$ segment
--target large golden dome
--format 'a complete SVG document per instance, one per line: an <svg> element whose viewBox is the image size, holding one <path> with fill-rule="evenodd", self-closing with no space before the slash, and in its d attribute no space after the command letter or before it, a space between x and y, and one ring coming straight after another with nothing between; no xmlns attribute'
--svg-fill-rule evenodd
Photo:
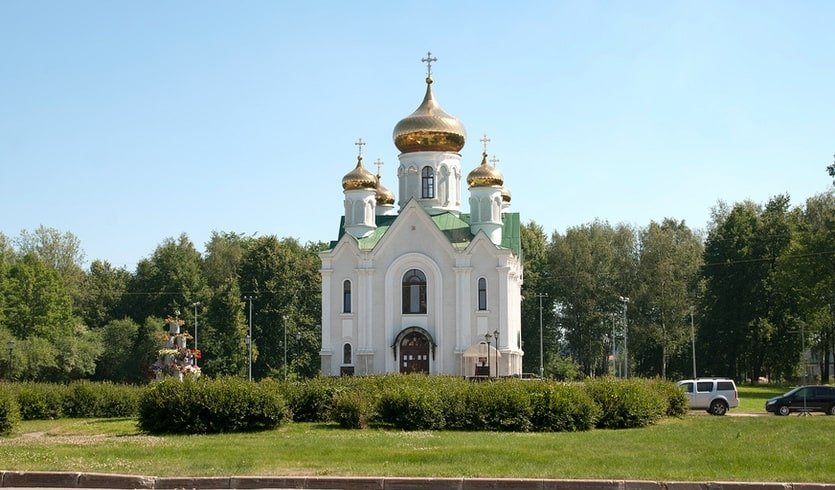
<svg viewBox="0 0 835 490"><path fill-rule="evenodd" d="M381 175L377 174L376 179L377 183L376 190L376 201L378 205L394 205L395 200L394 194L383 185L380 180L380 176Z"/></svg>
<svg viewBox="0 0 835 490"><path fill-rule="evenodd" d="M488 164L487 159L487 152L483 153L483 158L481 164L469 173L467 177L467 183L469 188L476 187L492 187L496 186L501 187L503 184L503 175L498 169Z"/></svg>
<svg viewBox="0 0 835 490"><path fill-rule="evenodd" d="M403 153L408 153L420 151L443 151L458 152L463 148L466 138L466 132L464 126L459 120L443 111L433 97L431 87L432 81L431 77L426 77L427 86L425 96L420 106L410 115L398 122L393 131L393 137L396 147Z"/></svg>
<svg viewBox="0 0 835 490"><path fill-rule="evenodd" d="M342 186L344 190L371 189L375 189L377 185L377 180L376 176L364 168L362 164L362 156L360 155L357 159L357 164L354 169L343 177L342 182Z"/></svg>

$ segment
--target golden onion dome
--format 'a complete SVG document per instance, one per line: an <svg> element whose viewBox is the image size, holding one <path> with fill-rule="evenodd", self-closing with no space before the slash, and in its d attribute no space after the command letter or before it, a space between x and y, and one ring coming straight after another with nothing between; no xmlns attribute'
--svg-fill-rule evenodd
<svg viewBox="0 0 835 490"><path fill-rule="evenodd" d="M420 151L443 151L458 152L463 148L466 138L466 132L462 123L456 118L443 111L435 100L431 88L432 81L431 77L426 77L427 86L426 93L422 103L413 113L397 123L393 132L393 137L396 147L403 153L408 153Z"/></svg>
<svg viewBox="0 0 835 490"><path fill-rule="evenodd" d="M365 169L362 164L362 156L358 156L358 161L356 167L342 178L342 186L344 190L371 189L375 189L377 185L377 180L374 174Z"/></svg>
<svg viewBox="0 0 835 490"><path fill-rule="evenodd" d="M510 190L506 187L503 186L501 189L501 197L502 201L506 203L510 203L511 201L511 194Z"/></svg>
<svg viewBox="0 0 835 490"><path fill-rule="evenodd" d="M503 175L498 169L488 164L487 159L487 152L483 153L483 158L481 164L469 173L467 177L467 181L468 187L492 187L496 186L501 187L503 184Z"/></svg>
<svg viewBox="0 0 835 490"><path fill-rule="evenodd" d="M394 194L382 184L380 178L379 173L376 177L377 182L376 189L376 201L378 205L393 205L395 201Z"/></svg>

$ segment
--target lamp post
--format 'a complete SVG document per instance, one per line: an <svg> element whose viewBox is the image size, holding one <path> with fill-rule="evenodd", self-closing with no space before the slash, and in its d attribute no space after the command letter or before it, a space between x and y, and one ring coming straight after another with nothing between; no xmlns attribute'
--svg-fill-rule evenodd
<svg viewBox="0 0 835 490"><path fill-rule="evenodd" d="M249 302L249 322L248 333L245 339L247 345L248 351L248 377L249 381L252 381L252 301L257 298L251 295L247 296L244 296L244 300Z"/></svg>
<svg viewBox="0 0 835 490"><path fill-rule="evenodd" d="M13 380L12 379L13 352L15 345L15 341L12 339L7 342L7 346L9 351L8 372L7 376L9 381Z"/></svg>
<svg viewBox="0 0 835 490"><path fill-rule="evenodd" d="M499 338L500 333L498 330L494 330L493 334L495 338L496 347L496 377L498 380L499 376L499 372L500 364L498 361L500 342L500 336Z"/></svg>
<svg viewBox="0 0 835 490"><path fill-rule="evenodd" d="M544 356L543 333L543 311L542 298L548 296L547 293L539 293L536 295L539 299L539 319L540 341L540 361L539 374L540 378L544 378Z"/></svg>
<svg viewBox="0 0 835 490"><path fill-rule="evenodd" d="M484 337L487 344L488 351L487 354L488 380L491 376L490 373L490 351L489 351L492 338L492 336L489 332L487 333L486 333Z"/></svg>
<svg viewBox="0 0 835 490"><path fill-rule="evenodd" d="M622 296L618 298L623 305L623 315L624 337L623 349L624 365L624 378L628 378L628 341L627 343L628 335L627 312L627 306L629 302L629 298Z"/></svg>
<svg viewBox="0 0 835 490"><path fill-rule="evenodd" d="M197 307L201 305L201 302L195 302L191 305L194 309L194 349L197 350L198 348L198 326L197 311Z"/></svg>
<svg viewBox="0 0 835 490"><path fill-rule="evenodd" d="M287 324L288 316L283 314L284 332L284 350L283 354L284 360L283 364L284 368L284 379L286 382L288 373L287 368Z"/></svg>
<svg viewBox="0 0 835 490"><path fill-rule="evenodd" d="M804 367L804 374L803 385L808 384L808 361L805 348L805 323L801 321L800 323L800 330L792 330L788 333L800 333L801 337L801 348ZM800 415L806 416L810 415L807 409L807 398L808 388L803 388L803 410Z"/></svg>
<svg viewBox="0 0 835 490"><path fill-rule="evenodd" d="M696 360L695 341L694 316L693 306L690 310L691 330L691 335L692 357L693 379L696 380L697 378Z"/></svg>

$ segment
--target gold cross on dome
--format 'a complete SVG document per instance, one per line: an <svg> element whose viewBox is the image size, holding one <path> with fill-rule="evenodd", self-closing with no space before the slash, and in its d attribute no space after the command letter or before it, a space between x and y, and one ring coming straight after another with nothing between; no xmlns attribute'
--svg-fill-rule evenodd
<svg viewBox="0 0 835 490"><path fill-rule="evenodd" d="M380 169L384 164L384 163L379 157L374 163L377 167L377 174L379 177L380 173Z"/></svg>
<svg viewBox="0 0 835 490"><path fill-rule="evenodd" d="M427 52L427 57L421 59L422 62L427 64L427 77L431 79L431 65L432 63L437 61L437 57L432 57L432 55L430 51Z"/></svg>
<svg viewBox="0 0 835 490"><path fill-rule="evenodd" d="M495 156L490 160L493 165L494 169L497 165L497 164L500 160L496 157Z"/></svg>
<svg viewBox="0 0 835 490"><path fill-rule="evenodd" d="M361 139L363 138L360 138L354 143L357 147L358 145L358 156L362 156L362 146L363 146L367 144Z"/></svg>
<svg viewBox="0 0 835 490"><path fill-rule="evenodd" d="M487 151L487 146L490 141L491 143L491 140L485 133L482 138L479 141L483 143L483 151L486 155Z"/></svg>

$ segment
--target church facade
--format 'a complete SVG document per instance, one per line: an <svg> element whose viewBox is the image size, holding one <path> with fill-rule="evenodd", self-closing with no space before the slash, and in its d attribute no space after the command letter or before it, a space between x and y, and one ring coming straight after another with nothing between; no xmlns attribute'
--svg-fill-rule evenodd
<svg viewBox="0 0 835 490"><path fill-rule="evenodd" d="M399 152L397 211L394 194L384 187L379 176L364 168L361 139L356 166L343 177L344 210L338 239L331 243L330 249L320 253L322 284L322 316L321 371L324 376L388 373L418 373L492 377L521 376L523 352L521 346L521 286L523 278L519 214L509 212L510 196L500 171L488 162L486 135L482 159L466 176L468 196L462 196L462 157L460 153L467 139L463 123L441 110L432 93L431 54L424 60L428 65L425 97L416 111L396 124L392 138ZM462 213L461 206L466 197L470 213Z"/></svg>

